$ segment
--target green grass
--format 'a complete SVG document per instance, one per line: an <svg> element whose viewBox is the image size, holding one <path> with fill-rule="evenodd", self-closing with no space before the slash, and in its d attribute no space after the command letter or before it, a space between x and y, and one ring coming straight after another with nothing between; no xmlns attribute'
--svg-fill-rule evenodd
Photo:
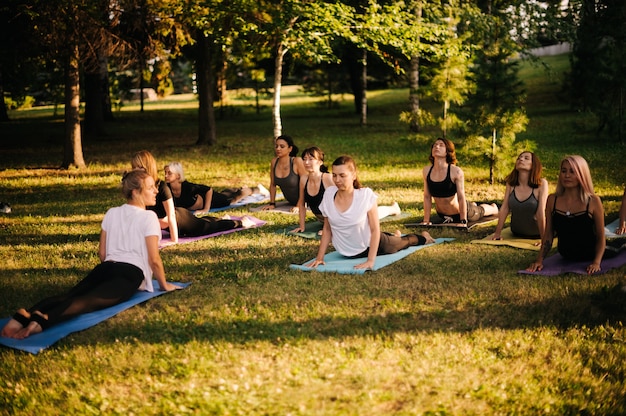
<svg viewBox="0 0 626 416"><path fill-rule="evenodd" d="M432 233L437 237L455 237L456 241L423 250L377 272L359 276L294 272L287 267L315 256L317 242L274 234L274 230L296 223L296 217L259 212L270 224L262 228L163 249L162 254L169 279L193 283L188 289L151 300L85 331L72 335L36 356L0 348L0 414L165 414L272 415L623 414L626 410L626 367L625 294L612 288L623 281L623 269L596 276L527 277L515 272L531 263L535 253L516 249L468 244L493 231L493 225L465 235L450 230ZM196 105L191 97L174 97L164 102L148 103L144 114L128 103L107 128L108 136L83 141L87 170L56 170L62 158L63 122L47 108L12 113L13 121L2 126L0 145L0 200L11 202L13 213L0 216L1 317L72 285L95 265L99 224L107 207L120 204L119 179L134 151L145 148L154 152L160 165L176 159L184 163L189 180L219 186L267 184L272 154L270 102L265 99L262 114L256 115L250 97L232 95L218 124L218 145L196 148ZM417 217L423 216L421 167L425 165L433 132L414 138L397 119L407 102L407 89L370 92L369 126L360 128L350 101L343 101L336 110L323 110L292 88L284 95L283 126L301 148L315 144L325 149L329 161L346 152L356 157L362 182L376 190L383 205L397 200L403 209ZM538 67L524 66L522 73L527 82L530 123L522 138L535 141L553 190L561 156L575 152L589 159L596 187L610 220L616 217L625 177L620 161L625 150L615 142L593 138L593 120L571 111L558 97L561 85ZM487 185L488 167L469 165L459 153L470 199L500 200L505 187ZM557 77L568 62L559 57L547 59ZM400 223L382 223L384 229L409 231Z"/></svg>

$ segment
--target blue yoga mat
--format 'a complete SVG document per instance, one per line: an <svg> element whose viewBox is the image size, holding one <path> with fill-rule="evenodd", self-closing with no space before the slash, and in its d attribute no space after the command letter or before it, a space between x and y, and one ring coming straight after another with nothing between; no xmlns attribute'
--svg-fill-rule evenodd
<svg viewBox="0 0 626 416"><path fill-rule="evenodd" d="M355 269L354 266L364 262L365 258L360 258L354 259L345 257L335 251L327 254L324 257L325 265L319 265L315 268L305 266L315 259L307 260L303 265L293 264L289 266L292 269L305 271L334 272L342 274L363 274L368 270L364 269ZM392 254L380 255L376 257L375 266L370 270L378 270L403 258L413 253L413 252L446 242L454 240L454 238L437 238L434 243L427 245L411 246L405 249Z"/></svg>
<svg viewBox="0 0 626 416"><path fill-rule="evenodd" d="M126 301L115 306L78 316L69 320L53 326L46 330L40 333L32 335L25 339L21 340L10 338L0 337L0 344L12 348L36 354L57 342L71 333L87 329L133 306L169 292L156 290L152 292L138 291L133 297ZM0 327L1 329L11 318L0 319ZM172 283L186 288L190 283L183 283L172 282ZM158 289L158 282L154 280L154 287Z"/></svg>

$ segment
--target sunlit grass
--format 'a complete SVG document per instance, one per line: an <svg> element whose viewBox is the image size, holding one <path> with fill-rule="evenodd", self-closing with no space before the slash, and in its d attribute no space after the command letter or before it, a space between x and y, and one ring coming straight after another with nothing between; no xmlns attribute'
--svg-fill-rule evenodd
<svg viewBox="0 0 626 416"><path fill-rule="evenodd" d="M623 280L623 269L596 276L527 277L515 273L534 259L534 252L468 243L493 231L493 225L466 233L433 230L434 237L454 237L454 242L425 249L379 271L360 276L296 272L288 268L289 263L301 263L315 256L318 242L276 234L275 230L297 223L294 216L258 212L268 226L161 250L169 279L193 283L189 288L139 305L85 331L71 335L37 356L0 348L0 414L212 414L216 415L545 414L623 414L626 410L624 296L612 288ZM196 100L191 96L170 98L157 103L147 103L143 115L134 102L125 104L103 137L87 137L84 143L87 170L59 170L63 130L49 108L13 113L0 141L0 200L10 202L14 212L0 215L0 278L3 316L71 286L97 263L97 242L101 218L109 207L122 203L118 184L133 152L145 148L155 153L159 164L181 160L190 180L216 186L268 184L272 146L269 102L265 96L261 114L256 114L249 94L229 97L227 105L236 109L218 120L218 143L212 147L196 147ZM348 99L332 110L322 110L313 98L300 96L296 87L285 89L283 123L301 149L314 143L326 151L328 164L345 152L356 157L361 181L375 190L382 205L396 201L413 217L381 225L384 230L412 231L403 225L423 216L423 171L434 130L416 138L397 119L407 100L407 89L370 92L370 125L362 129ZM569 112L565 104L536 97L557 91L558 83L546 81L538 67L525 66L522 72L528 81L531 123L522 138L535 141L553 190L560 159L567 153L578 153L589 159L595 184L609 218L616 217L626 175L619 167L623 147L594 139L584 115ZM504 185L487 185L488 168L467 163L461 150L458 157L467 177L466 191L471 200L501 202ZM555 68L563 68L563 56L553 62ZM250 214L241 208L232 215Z"/></svg>

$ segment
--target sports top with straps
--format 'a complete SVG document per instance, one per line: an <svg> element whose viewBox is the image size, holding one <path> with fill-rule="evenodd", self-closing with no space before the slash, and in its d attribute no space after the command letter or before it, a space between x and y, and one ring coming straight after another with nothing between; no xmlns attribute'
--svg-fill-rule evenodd
<svg viewBox="0 0 626 416"><path fill-rule="evenodd" d="M589 216L589 208L590 198L587 202L585 211L574 213L564 212L556 209L556 195L552 212L552 222L554 231L558 238L558 252L565 258L569 260L592 260L595 256L595 250L596 238L593 218Z"/></svg>
<svg viewBox="0 0 626 416"><path fill-rule="evenodd" d="M304 190L304 194L305 202L307 205L315 215L321 215L321 210L320 212L319 206L321 203L324 195L325 189L323 181L323 175L326 173L322 173L320 180L320 187L318 193L315 195L310 195L308 191L308 178L305 185Z"/></svg>
<svg viewBox="0 0 626 416"><path fill-rule="evenodd" d="M278 161L274 166L274 170L273 173L275 186L279 186L286 200L292 205L296 205L298 201L299 197L299 176L294 172L293 167L293 162L294 158L290 157L289 173L286 177L280 178L276 176L276 166L278 165Z"/></svg>
<svg viewBox="0 0 626 416"><path fill-rule="evenodd" d="M520 201L515 194L515 189L514 187L509 196L508 203L511 214L511 230L513 234L520 237L533 238L539 237L539 230L535 216L539 203L535 195L533 190L525 201Z"/></svg>
<svg viewBox="0 0 626 416"><path fill-rule="evenodd" d="M451 168L451 164L448 164L447 176L443 181L439 182L432 181L430 177L434 165L432 165L428 173L427 178L428 189L433 197L441 198L450 197L456 194L457 190L456 184L451 180L450 170Z"/></svg>

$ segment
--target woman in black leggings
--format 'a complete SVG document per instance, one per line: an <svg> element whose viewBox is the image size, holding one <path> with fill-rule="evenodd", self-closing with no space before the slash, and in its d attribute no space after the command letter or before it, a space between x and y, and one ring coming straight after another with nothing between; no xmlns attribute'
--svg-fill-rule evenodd
<svg viewBox="0 0 626 416"><path fill-rule="evenodd" d="M153 179L144 170L134 170L124 176L122 184L123 192L127 200L126 204L108 210L103 220L99 243L99 255L101 262L85 278L64 294L47 298L27 309L19 309L2 329L0 336L21 339L45 330L51 326L81 314L98 310L118 304L128 299L138 290L153 292L152 277L156 278L161 290L170 291L180 287L167 282L158 247L161 232L157 217L153 212L146 210L146 205L154 205L157 192Z"/></svg>
<svg viewBox="0 0 626 416"><path fill-rule="evenodd" d="M146 150L136 152L131 161L132 167L145 169L153 178L158 187L158 192L155 205L146 207L150 210L154 211L157 215L162 229L169 229L171 241L175 243L178 242L178 236L183 236L192 237L206 235L251 225L247 220L245 224L239 220L220 219L213 217L197 217L187 209L182 207L175 207L172 194L170 189L165 182L160 180L158 176L156 161L152 154Z"/></svg>

